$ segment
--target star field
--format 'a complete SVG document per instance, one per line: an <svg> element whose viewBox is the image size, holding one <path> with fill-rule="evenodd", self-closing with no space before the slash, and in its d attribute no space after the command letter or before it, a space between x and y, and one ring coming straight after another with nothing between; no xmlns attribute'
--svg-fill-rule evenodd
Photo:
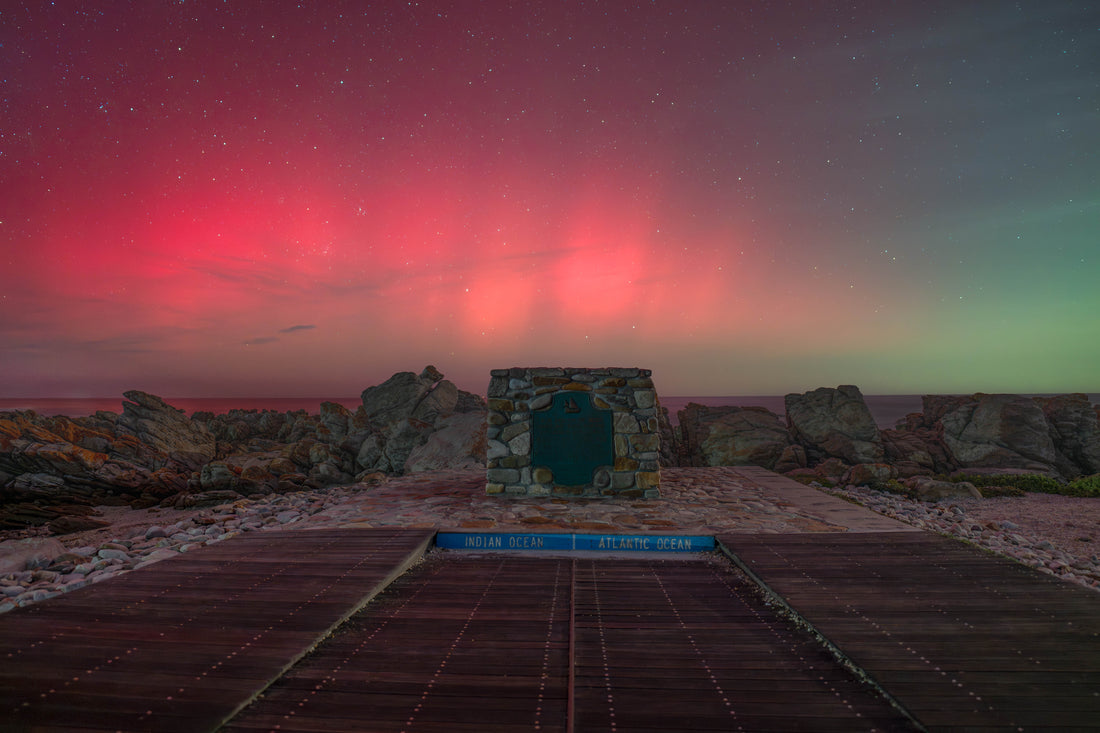
<svg viewBox="0 0 1100 733"><path fill-rule="evenodd" d="M1099 391L1100 233L1100 6L1092 2L552 2L18 2L0 13L0 366L6 395L101 396L134 387L176 396L351 395L397 371L434 363L464 388L483 392L489 368L525 364L642 365L666 394L773 394L854 382L866 393Z"/></svg>

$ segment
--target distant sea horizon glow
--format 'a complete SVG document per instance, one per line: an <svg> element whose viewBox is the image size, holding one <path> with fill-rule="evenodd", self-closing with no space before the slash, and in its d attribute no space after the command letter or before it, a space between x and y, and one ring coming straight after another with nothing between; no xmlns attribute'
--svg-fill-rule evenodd
<svg viewBox="0 0 1100 733"><path fill-rule="evenodd" d="M310 414L318 413L322 402L334 402L354 411L361 403L361 397L307 397L235 398L229 397L207 398L176 398L163 398L166 402L190 415L199 412L225 414L234 409L249 410L272 410L282 413L304 410ZM0 412L31 410L42 416L84 417L93 415L98 411L121 413L124 397L106 398L0 398ZM732 406L765 408L783 417L785 413L785 395L726 395L722 396L660 396L661 405L668 408L673 425L678 422L677 413L692 402L711 407ZM893 428L898 421L910 413L922 411L922 395L863 395L869 409L879 428ZM1087 393L1091 404L1100 404L1100 393ZM1029 397L1072 393L1024 394Z"/></svg>

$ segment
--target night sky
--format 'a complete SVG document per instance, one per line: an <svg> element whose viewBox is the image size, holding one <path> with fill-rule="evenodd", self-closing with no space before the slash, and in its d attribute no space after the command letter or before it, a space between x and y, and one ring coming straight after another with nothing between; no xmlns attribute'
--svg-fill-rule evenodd
<svg viewBox="0 0 1100 733"><path fill-rule="evenodd" d="M774 394L852 383L867 393L1100 391L1100 2L968 2L529 1L521 2L10 2L0 11L0 397L112 396L134 387L166 396L341 396L432 362L463 388L483 393L492 367L551 365L647 367L665 395Z"/></svg>

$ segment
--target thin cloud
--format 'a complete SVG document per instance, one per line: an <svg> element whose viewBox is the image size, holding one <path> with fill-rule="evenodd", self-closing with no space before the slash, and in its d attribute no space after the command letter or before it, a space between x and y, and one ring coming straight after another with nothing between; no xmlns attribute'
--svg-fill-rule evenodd
<svg viewBox="0 0 1100 733"><path fill-rule="evenodd" d="M286 328L280 330L279 333L289 333L297 331L307 330L311 330L316 328L316 326L312 324L307 325L296 325Z"/></svg>
<svg viewBox="0 0 1100 733"><path fill-rule="evenodd" d="M244 345L257 345L271 343L280 340L276 337L260 337L253 339L244 342Z"/></svg>

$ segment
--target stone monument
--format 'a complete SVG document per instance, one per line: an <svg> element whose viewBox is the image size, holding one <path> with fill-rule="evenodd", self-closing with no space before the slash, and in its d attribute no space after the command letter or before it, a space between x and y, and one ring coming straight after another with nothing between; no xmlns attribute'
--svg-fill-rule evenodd
<svg viewBox="0 0 1100 733"><path fill-rule="evenodd" d="M521 496L652 497L660 496L658 402L649 370L637 368L516 368L492 370L488 391L487 450L487 493Z"/></svg>

